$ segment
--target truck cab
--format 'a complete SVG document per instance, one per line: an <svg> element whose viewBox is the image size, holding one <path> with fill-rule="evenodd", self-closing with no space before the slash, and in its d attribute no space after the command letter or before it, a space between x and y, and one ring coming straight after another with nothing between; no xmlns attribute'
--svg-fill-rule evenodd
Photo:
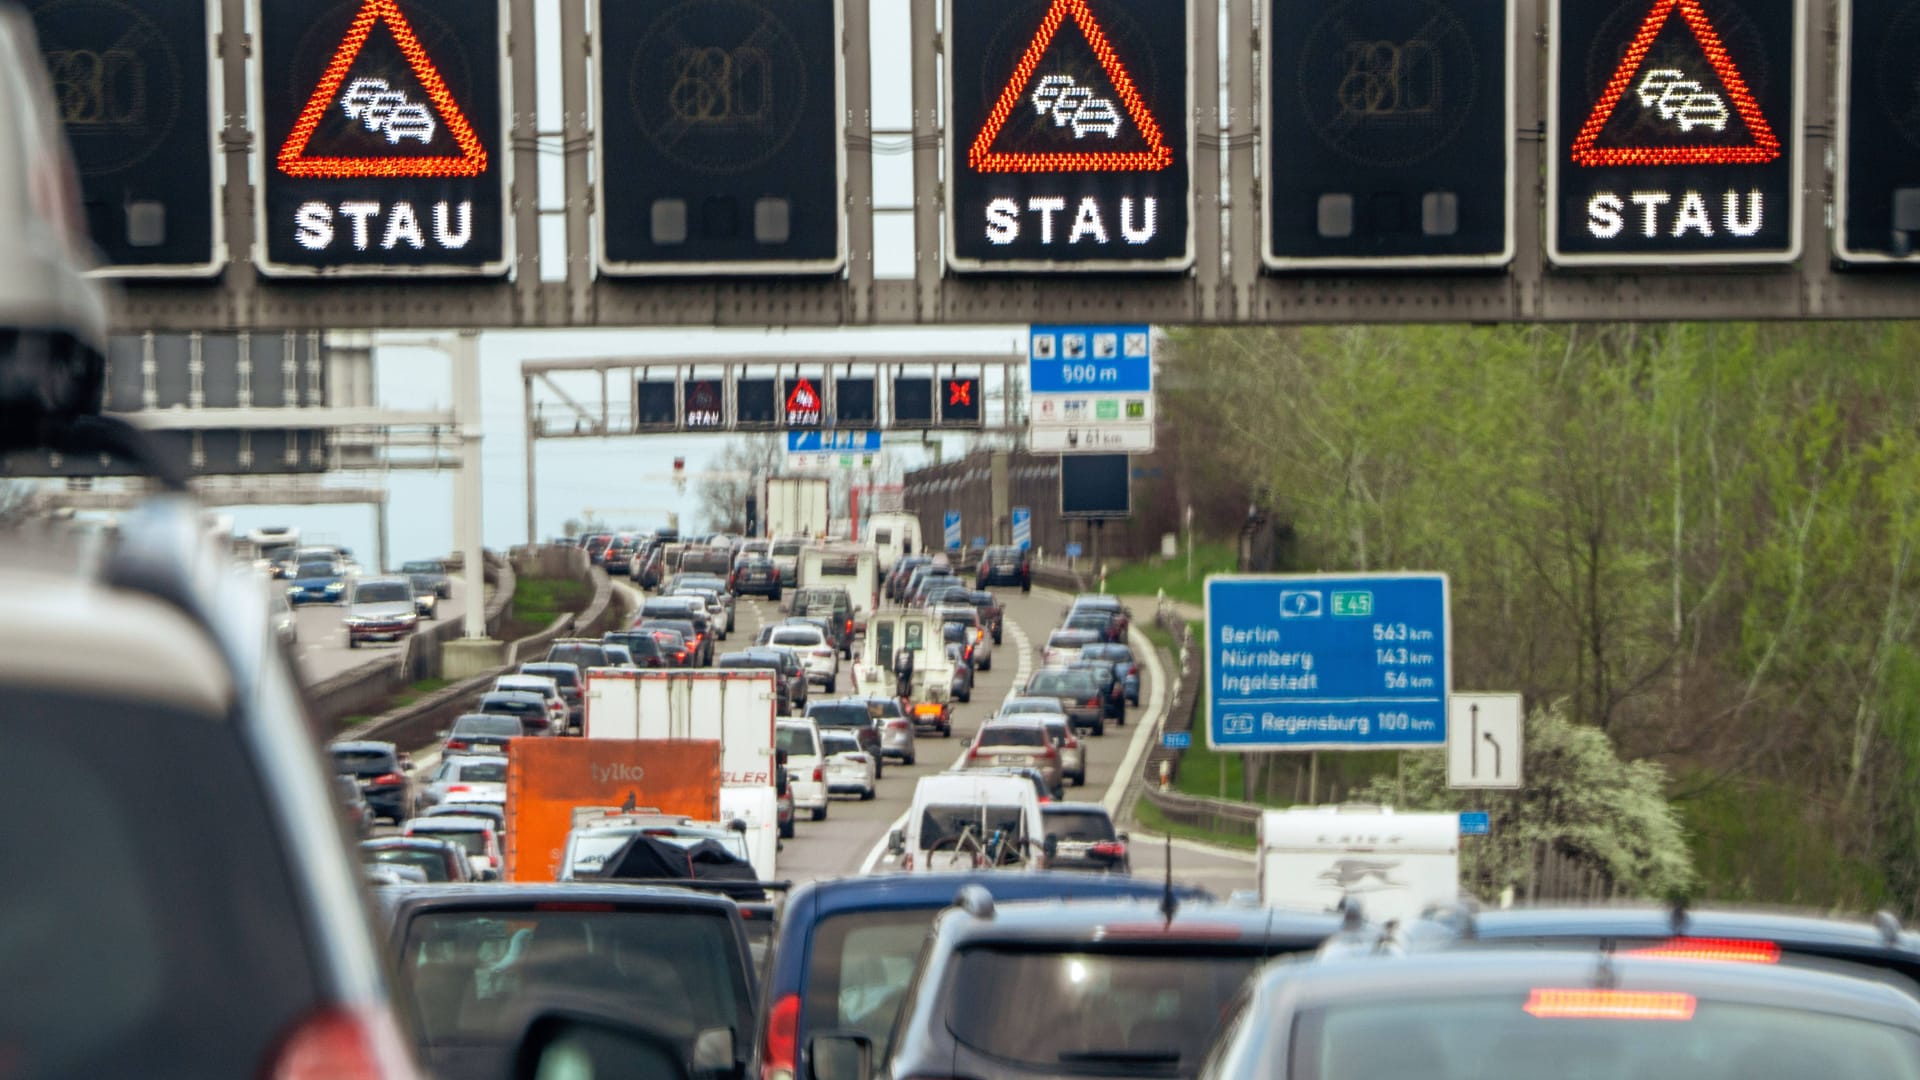
<svg viewBox="0 0 1920 1080"><path fill-rule="evenodd" d="M916 610L890 610L874 615L869 621L861 661L855 665L855 692L858 696L899 698L916 727L931 727L951 735L951 685L956 668L944 649L938 617L931 612Z"/></svg>

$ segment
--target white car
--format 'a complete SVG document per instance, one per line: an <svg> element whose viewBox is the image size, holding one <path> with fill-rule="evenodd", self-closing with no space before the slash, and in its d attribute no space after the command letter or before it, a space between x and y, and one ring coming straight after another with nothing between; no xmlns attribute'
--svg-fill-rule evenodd
<svg viewBox="0 0 1920 1080"><path fill-rule="evenodd" d="M780 720L776 726L776 752L785 751L789 785L796 816L802 811L810 812L812 821L821 821L827 818L829 798L821 733L814 722L807 720Z"/></svg>
<svg viewBox="0 0 1920 1080"><path fill-rule="evenodd" d="M831 729L821 732L825 765L825 780L829 794L858 794L862 801L871 801L877 792L876 763L872 756L862 750L856 737L844 731Z"/></svg>
<svg viewBox="0 0 1920 1080"><path fill-rule="evenodd" d="M717 640L725 641L731 632L731 612L721 600L718 592L710 587L676 584L668 596L693 598L702 602Z"/></svg>
<svg viewBox="0 0 1920 1080"><path fill-rule="evenodd" d="M1042 652L1042 667L1061 667L1068 666L1078 661L1082 648L1087 642L1087 636L1082 632L1062 629L1051 632Z"/></svg>
<svg viewBox="0 0 1920 1080"><path fill-rule="evenodd" d="M770 628L766 643L773 646L790 648L797 654L806 668L809 684L816 683L830 693L836 693L840 658L838 650L819 627L805 624L781 624Z"/></svg>
<svg viewBox="0 0 1920 1080"><path fill-rule="evenodd" d="M683 847L690 847L704 840L716 841L737 857L750 862L748 836L718 823L647 813L632 814L612 813L600 818L579 821L569 834L561 862L560 880L567 881L596 878L607 861L634 835L644 833Z"/></svg>
<svg viewBox="0 0 1920 1080"><path fill-rule="evenodd" d="M428 837L446 841L462 848L466 855L475 881L498 880L502 868L501 847L494 823L486 818L474 816L437 815L408 820L400 828L401 835Z"/></svg>
<svg viewBox="0 0 1920 1080"><path fill-rule="evenodd" d="M427 787L422 797L425 804L431 806L446 802L460 802L504 804L506 797L506 780L508 759L502 755L457 755L443 758L429 778Z"/></svg>

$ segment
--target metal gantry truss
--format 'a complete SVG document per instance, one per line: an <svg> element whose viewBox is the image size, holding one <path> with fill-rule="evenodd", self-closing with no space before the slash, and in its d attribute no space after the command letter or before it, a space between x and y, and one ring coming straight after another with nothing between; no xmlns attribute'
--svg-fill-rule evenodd
<svg viewBox="0 0 1920 1080"><path fill-rule="evenodd" d="M1192 105L1198 154L1193 162L1197 260L1189 272L1160 275L957 275L946 271L942 250L944 201L940 115L938 0L904 0L910 5L912 74L913 254L911 278L875 277L875 216L902 210L875 205L869 0L844 3L847 269L832 277L619 279L594 275L587 32L584 0L560 3L563 131L543 132L536 125L535 0L509 0L513 277L504 281L447 281L405 275L388 281L293 282L261 280L252 261L255 233L251 156L265 151L249 120L246 34L220 33L225 125L219 134L227 179L220 210L231 261L216 282L129 282L116 309L117 326L130 329L460 328L984 325L1041 321L1258 324L1912 317L1920 306L1914 280L1905 274L1836 272L1829 257L1834 135L1834 5L1812 5L1801 130L1808 188L1801 223L1804 255L1794 265L1706 270L1572 270L1548 268L1543 254L1544 114L1545 0L1520 0L1517 17L1516 260L1502 273L1267 274L1261 270L1256 0L1199 0L1193 84L1206 89ZM565 252L543 250L539 155L556 144L563 160ZM244 27L248 0L217 0L224 27ZM563 280L545 280L541 267L562 264ZM1226 31L1217 42L1212 32L1222 12Z"/></svg>

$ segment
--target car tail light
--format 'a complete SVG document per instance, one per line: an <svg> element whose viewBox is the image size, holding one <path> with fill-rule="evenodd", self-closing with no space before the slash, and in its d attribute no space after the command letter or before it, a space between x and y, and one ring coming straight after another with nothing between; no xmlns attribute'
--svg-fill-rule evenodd
<svg viewBox="0 0 1920 1080"><path fill-rule="evenodd" d="M471 786L463 784L451 784L446 790L448 794L471 791Z"/></svg>
<svg viewBox="0 0 1920 1080"><path fill-rule="evenodd" d="M281 1046L270 1068L264 1074L275 1080L319 1080L347 1076L389 1080L416 1076L400 1033L389 1015L380 1010L333 1007L321 1010L302 1021Z"/></svg>
<svg viewBox="0 0 1920 1080"><path fill-rule="evenodd" d="M460 750L468 748L468 743L462 740L454 740L450 739L446 745L446 749L451 750Z"/></svg>
<svg viewBox="0 0 1920 1080"><path fill-rule="evenodd" d="M822 782L824 778L823 766L816 766L813 771L813 776L812 778L814 782Z"/></svg>
<svg viewBox="0 0 1920 1080"><path fill-rule="evenodd" d="M1126 855L1126 844L1116 841L1106 841L1093 844L1088 849L1092 854L1109 857L1120 857Z"/></svg>
<svg viewBox="0 0 1920 1080"><path fill-rule="evenodd" d="M1069 733L1065 738L1063 744L1065 748L1072 749L1078 748L1079 744L1076 738Z"/></svg>
<svg viewBox="0 0 1920 1080"><path fill-rule="evenodd" d="M1058 758L1058 753L1055 747L1050 743L1044 747L1044 753L1040 756L1050 759Z"/></svg>
<svg viewBox="0 0 1920 1080"><path fill-rule="evenodd" d="M1697 1004L1695 995L1679 992L1635 991L1596 989L1536 989L1532 990L1524 1011L1537 1018L1558 1019L1606 1019L1684 1021L1692 1020Z"/></svg>
<svg viewBox="0 0 1920 1080"><path fill-rule="evenodd" d="M893 730L902 730L907 728L911 725L903 718L897 718L888 720L886 727Z"/></svg>
<svg viewBox="0 0 1920 1080"><path fill-rule="evenodd" d="M1100 705L1100 699L1096 696L1088 699L1085 703L1086 706L1093 707Z"/></svg>
<svg viewBox="0 0 1920 1080"><path fill-rule="evenodd" d="M391 772L375 778L372 783L376 785L395 785L404 783L404 779L398 772Z"/></svg>
<svg viewBox="0 0 1920 1080"><path fill-rule="evenodd" d="M1625 950L1624 955L1640 957L1767 964L1778 964L1781 954L1780 946L1774 942L1736 939L1679 937L1656 945Z"/></svg>
<svg viewBox="0 0 1920 1080"><path fill-rule="evenodd" d="M797 1066L800 1001L797 994L790 993L780 997L769 1011L762 1056L762 1080L793 1080Z"/></svg>

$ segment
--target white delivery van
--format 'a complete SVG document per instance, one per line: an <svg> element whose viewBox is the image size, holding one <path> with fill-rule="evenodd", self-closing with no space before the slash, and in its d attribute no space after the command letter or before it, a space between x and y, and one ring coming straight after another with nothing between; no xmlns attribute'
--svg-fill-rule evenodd
<svg viewBox="0 0 1920 1080"><path fill-rule="evenodd" d="M1398 814L1390 808L1367 805L1346 805L1266 811L1259 822L1257 868L1260 899L1264 905L1322 910L1335 909L1346 896L1357 900L1367 918L1376 923L1415 920L1430 906L1451 907L1459 898L1459 815L1426 813Z"/></svg>
<svg viewBox="0 0 1920 1080"><path fill-rule="evenodd" d="M854 692L860 696L900 699L916 726L934 726L950 734L952 721L950 696L956 663L946 655L939 616L924 610L888 609L869 619L861 655L854 667ZM903 671L906 675L906 694L900 693ZM911 672L905 672L905 663L911 663Z"/></svg>
<svg viewBox="0 0 1920 1080"><path fill-rule="evenodd" d="M797 572L799 587L842 588L847 589L856 626L862 628L874 612L878 595L879 572L876 554L871 550L838 546L829 548L810 548L800 552Z"/></svg>
<svg viewBox="0 0 1920 1080"><path fill-rule="evenodd" d="M883 575L890 571L895 561L904 556L923 553L919 521L916 515L901 513L875 513L869 518L862 532L862 541L876 552L878 572Z"/></svg>
<svg viewBox="0 0 1920 1080"><path fill-rule="evenodd" d="M1048 859L1043 848L1045 829L1033 783L1024 777L954 771L920 778L904 826L889 837L889 853L906 871L935 871L992 868L1045 870Z"/></svg>
<svg viewBox="0 0 1920 1080"><path fill-rule="evenodd" d="M618 739L711 739L722 744L721 822L740 819L747 824L746 842L755 871L762 880L774 880L778 832L778 803L775 758L776 673L769 669L746 668L679 670L616 668L587 669L583 737Z"/></svg>

